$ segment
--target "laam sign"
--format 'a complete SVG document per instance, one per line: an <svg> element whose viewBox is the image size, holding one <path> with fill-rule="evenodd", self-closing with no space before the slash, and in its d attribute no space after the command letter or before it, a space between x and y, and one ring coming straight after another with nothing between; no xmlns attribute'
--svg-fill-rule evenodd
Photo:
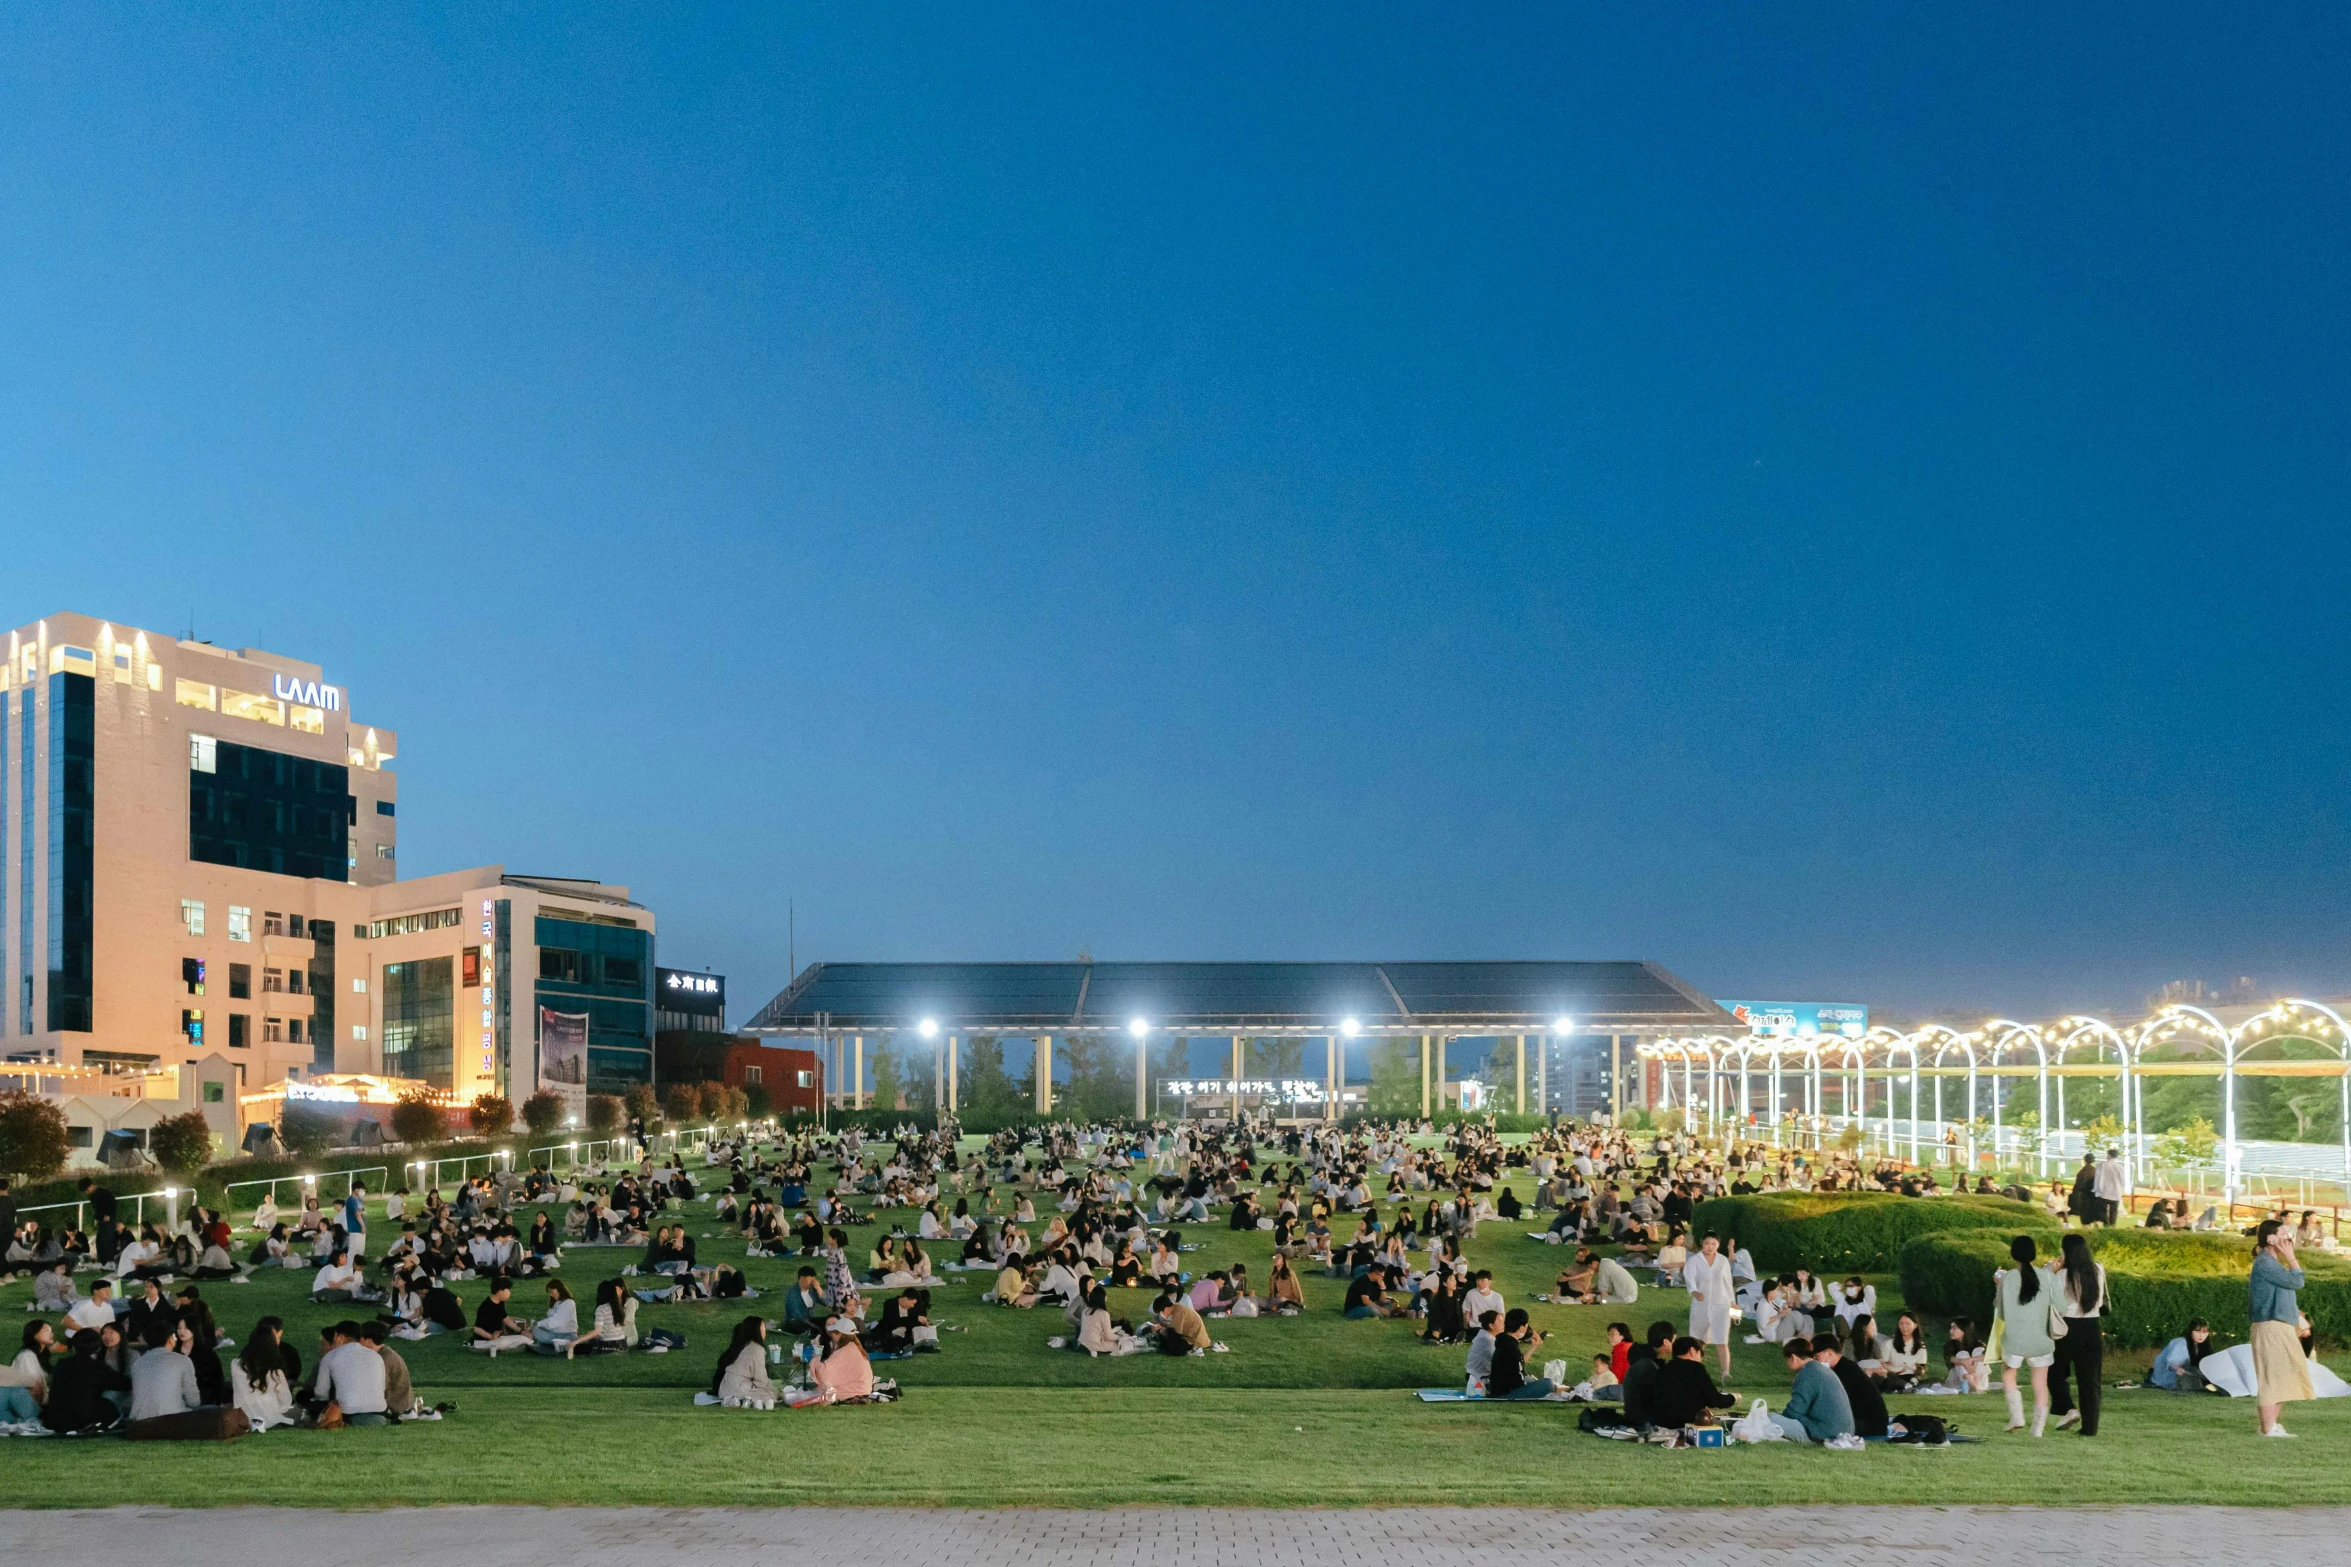
<svg viewBox="0 0 2351 1567"><path fill-rule="evenodd" d="M279 673L273 675L273 695L279 700L329 711L341 711L341 692L339 688L314 680L305 680Z"/></svg>

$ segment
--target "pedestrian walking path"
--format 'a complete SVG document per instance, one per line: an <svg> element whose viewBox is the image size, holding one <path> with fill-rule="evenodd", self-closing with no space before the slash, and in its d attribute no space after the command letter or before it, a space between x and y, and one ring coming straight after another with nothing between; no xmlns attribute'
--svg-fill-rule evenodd
<svg viewBox="0 0 2351 1567"><path fill-rule="evenodd" d="M750 1509L552 1509L477 1507L403 1511L393 1553L407 1560L496 1562L502 1567L571 1567L594 1560L692 1560L699 1567L766 1567L778 1560L817 1559L836 1567L1035 1567L1290 1567L1307 1560L1442 1558L1469 1567L1614 1567L1694 1552L1715 1567L1864 1567L1979 1567L1988 1560L2128 1561L2135 1567L2196 1567L2334 1559L2351 1529L2351 1508L2253 1511L2207 1507L2047 1510L2026 1508L1822 1507L1571 1510L1414 1508L1333 1510L1132 1508L1103 1511L804 1508ZM127 1509L0 1513L0 1533L20 1561L77 1560L99 1539L109 1560L169 1559L178 1567L374 1567L386 1558L386 1535L372 1523L341 1529L267 1509Z"/></svg>

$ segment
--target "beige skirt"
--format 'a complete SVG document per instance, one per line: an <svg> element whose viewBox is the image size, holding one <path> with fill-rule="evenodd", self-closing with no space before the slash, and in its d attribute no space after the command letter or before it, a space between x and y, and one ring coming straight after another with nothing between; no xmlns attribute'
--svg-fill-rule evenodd
<svg viewBox="0 0 2351 1567"><path fill-rule="evenodd" d="M2250 1342L2257 1386L2257 1401L2265 1406L2312 1399L2315 1395L2298 1333L2292 1325L2271 1321L2251 1325Z"/></svg>

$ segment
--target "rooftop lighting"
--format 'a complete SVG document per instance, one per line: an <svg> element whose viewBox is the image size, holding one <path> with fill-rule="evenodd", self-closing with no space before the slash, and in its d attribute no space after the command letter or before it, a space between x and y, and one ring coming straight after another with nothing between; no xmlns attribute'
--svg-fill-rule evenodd
<svg viewBox="0 0 2351 1567"><path fill-rule="evenodd" d="M1354 1038L1360 1034L1362 1025L1357 1017L1349 1016L1341 1022L1341 1032L1345 1037Z"/></svg>
<svg viewBox="0 0 2351 1567"><path fill-rule="evenodd" d="M938 1034L939 1026L935 1018L925 1016L918 1025L918 1033L925 1038L934 1038Z"/></svg>
<svg viewBox="0 0 2351 1567"><path fill-rule="evenodd" d="M1564 1015L1555 1019L1552 1026L1552 1032L1559 1035L1567 1035L1573 1032L1574 1024L1573 1019Z"/></svg>
<svg viewBox="0 0 2351 1567"><path fill-rule="evenodd" d="M1138 1039L1143 1038L1149 1031L1149 1025L1146 1019L1140 1016L1136 1016L1129 1021L1128 1028L1129 1033Z"/></svg>

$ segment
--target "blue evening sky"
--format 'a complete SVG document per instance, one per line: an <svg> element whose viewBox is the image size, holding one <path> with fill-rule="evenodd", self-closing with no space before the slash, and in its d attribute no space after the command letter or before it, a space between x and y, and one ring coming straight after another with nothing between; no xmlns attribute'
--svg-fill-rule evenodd
<svg viewBox="0 0 2351 1567"><path fill-rule="evenodd" d="M0 623L67 609L316 659L402 741L404 871L484 863L625 881L660 912L664 959L732 975L738 1017L787 979L787 898L809 958L1653 957L1717 996L1863 1000L1891 1010L2127 1008L2175 977L2335 991L2351 983L2345 817L2351 14L2338 7L1350 7L39 7L0 17Z"/></svg>

